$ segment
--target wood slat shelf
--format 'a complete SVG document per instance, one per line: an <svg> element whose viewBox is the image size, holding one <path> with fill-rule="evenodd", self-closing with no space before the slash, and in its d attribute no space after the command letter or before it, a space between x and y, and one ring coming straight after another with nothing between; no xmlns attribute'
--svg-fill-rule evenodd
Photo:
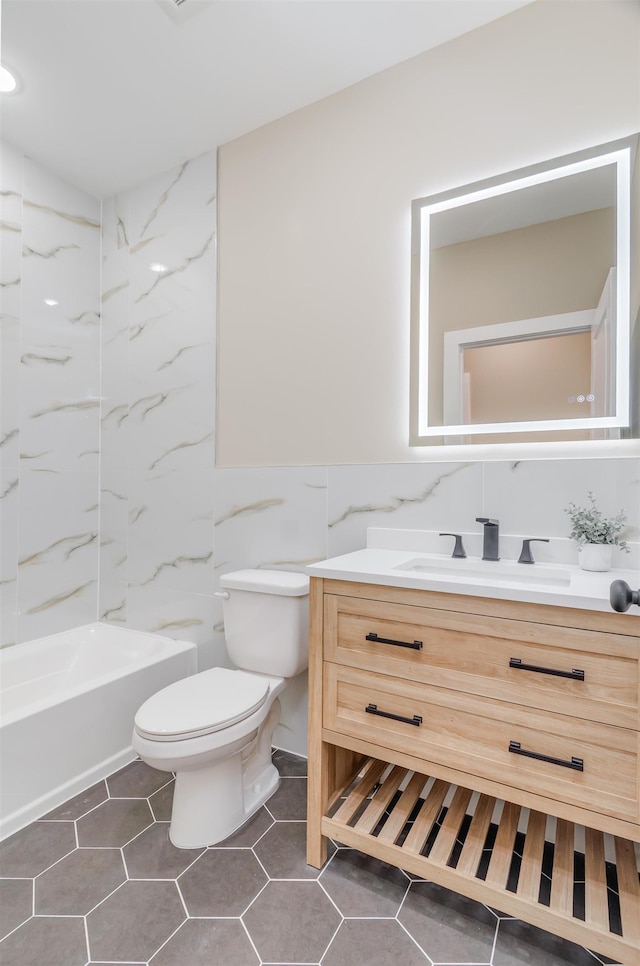
<svg viewBox="0 0 640 966"><path fill-rule="evenodd" d="M640 966L640 885L636 848L631 841L563 821L477 792L371 758L347 781L321 823L322 834L427 879L612 958L628 966ZM575 845L584 841L584 860Z"/></svg>

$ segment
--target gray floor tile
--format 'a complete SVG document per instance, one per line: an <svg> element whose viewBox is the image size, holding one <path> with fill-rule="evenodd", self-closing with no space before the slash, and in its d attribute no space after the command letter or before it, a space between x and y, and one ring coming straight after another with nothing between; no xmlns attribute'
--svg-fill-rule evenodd
<svg viewBox="0 0 640 966"><path fill-rule="evenodd" d="M77 822L78 842L80 846L114 848L122 847L130 841L153 822L152 812L146 799L109 799Z"/></svg>
<svg viewBox="0 0 640 966"><path fill-rule="evenodd" d="M203 851L203 849L178 849L169 841L169 823L154 823L122 849L129 879L175 879L188 868Z"/></svg>
<svg viewBox="0 0 640 966"><path fill-rule="evenodd" d="M569 966L597 966L597 960L583 948L516 919L500 920L493 962L494 966Z"/></svg>
<svg viewBox="0 0 640 966"><path fill-rule="evenodd" d="M267 801L266 806L275 819L281 821L306 821L306 811L307 779L299 777L282 778L279 787L272 797Z"/></svg>
<svg viewBox="0 0 640 966"><path fill-rule="evenodd" d="M426 882L413 882L400 912L398 919L434 963L454 963L459 962L490 963L498 921L494 915L482 905L434 884Z"/></svg>
<svg viewBox="0 0 640 966"><path fill-rule="evenodd" d="M307 775L307 759L284 751L278 750L274 752L272 759L281 776L296 777L302 777Z"/></svg>
<svg viewBox="0 0 640 966"><path fill-rule="evenodd" d="M173 933L186 918L175 882L139 881L126 883L86 917L91 958L100 961L147 961Z"/></svg>
<svg viewBox="0 0 640 966"><path fill-rule="evenodd" d="M74 916L87 914L96 904L104 899L127 879L120 849L77 849L35 880L35 911L37 915L61 915Z"/></svg>
<svg viewBox="0 0 640 966"><path fill-rule="evenodd" d="M218 966L257 966L260 962L239 919L190 919L185 922L176 933L151 960L151 966Z"/></svg>
<svg viewBox="0 0 640 966"><path fill-rule="evenodd" d="M318 878L320 871L308 865L306 861L306 822L276 822L264 835L253 849L271 879L293 879ZM329 855L333 854L334 848L330 843Z"/></svg>
<svg viewBox="0 0 640 966"><path fill-rule="evenodd" d="M320 881L343 915L347 917L395 917L410 884L409 879L398 869L354 850L342 848L338 850L320 875Z"/></svg>
<svg viewBox="0 0 640 966"><path fill-rule="evenodd" d="M82 792L62 805L46 814L42 820L75 820L88 812L109 797L105 780L101 781Z"/></svg>
<svg viewBox="0 0 640 966"><path fill-rule="evenodd" d="M273 881L268 884L243 917L243 921L263 962L304 964L318 963L341 921L340 916L317 882L281 882Z"/></svg>
<svg viewBox="0 0 640 966"><path fill-rule="evenodd" d="M399 963L403 966L431 966L430 961L395 920L351 919L343 922L322 960L322 966L394 966Z"/></svg>
<svg viewBox="0 0 640 966"><path fill-rule="evenodd" d="M137 760L127 765L106 780L111 798L146 798L158 790L172 780L172 774L154 769L141 761Z"/></svg>
<svg viewBox="0 0 640 966"><path fill-rule="evenodd" d="M9 837L0 844L0 876L13 878L32 877L43 871L76 847L76 837L74 825L70 822L54 823L37 822Z"/></svg>
<svg viewBox="0 0 640 966"><path fill-rule="evenodd" d="M156 821L170 821L171 817L175 782L173 779L160 789L149 797L149 803Z"/></svg>
<svg viewBox="0 0 640 966"><path fill-rule="evenodd" d="M205 850L177 850L167 840L174 785L172 777L136 761L0 844L0 911L2 918L0 961L5 966L84 966L90 954L90 966L135 966L151 962L152 966L253 966L285 963L295 966L414 966L414 962L448 966L486 963L497 928L497 944L492 966L598 966L611 961L508 917L498 925L498 916L485 907L350 849L341 848L322 872L306 865L305 835L306 762L284 752L273 757L283 776L279 790L243 827L218 846ZM91 946L87 952L82 914L86 914ZM39 915L33 916L34 891Z"/></svg>
<svg viewBox="0 0 640 966"><path fill-rule="evenodd" d="M33 907L33 881L29 879L0 879L0 939L24 922L32 915Z"/></svg>
<svg viewBox="0 0 640 966"><path fill-rule="evenodd" d="M190 916L201 917L213 916L220 917L236 917L241 915L265 885L267 877L252 851L248 849L209 849L179 878L178 884Z"/></svg>
<svg viewBox="0 0 640 966"><path fill-rule="evenodd" d="M237 848L250 848L256 844L267 830L274 825L274 820L267 810L263 807L234 833L222 842L218 844L217 848L224 848L228 847Z"/></svg>
<svg viewBox="0 0 640 966"><path fill-rule="evenodd" d="M64 966L83 966L87 961L87 950L83 918L43 917L33 917L0 943L0 962L5 966Z"/></svg>

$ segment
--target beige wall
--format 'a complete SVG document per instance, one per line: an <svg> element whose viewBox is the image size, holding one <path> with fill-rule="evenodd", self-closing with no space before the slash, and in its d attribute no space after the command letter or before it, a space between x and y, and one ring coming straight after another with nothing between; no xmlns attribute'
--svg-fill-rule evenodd
<svg viewBox="0 0 640 966"><path fill-rule="evenodd" d="M589 403L569 402L571 396L587 395L591 387L591 338L589 332L579 332L549 338L469 348L464 351L464 370L470 378L470 423L499 422L506 418L512 420L561 419L576 416L575 407L580 407L579 416L589 415Z"/></svg>
<svg viewBox="0 0 640 966"><path fill-rule="evenodd" d="M539 0L516 12L224 146L219 153L219 345L217 462L224 466L400 461L417 457L408 446L409 298L409 216L410 200L632 133L640 128L639 3L613 0ZM428 448L420 457L442 459L442 449Z"/></svg>
<svg viewBox="0 0 640 966"><path fill-rule="evenodd" d="M436 249L430 255L429 326L429 402L430 424L442 426L444 332L596 308L610 270L615 263L615 209L601 209Z"/></svg>

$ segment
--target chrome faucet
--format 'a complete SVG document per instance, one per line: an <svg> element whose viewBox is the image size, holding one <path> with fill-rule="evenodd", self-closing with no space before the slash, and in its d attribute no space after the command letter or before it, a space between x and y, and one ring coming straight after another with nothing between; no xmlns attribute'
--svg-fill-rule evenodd
<svg viewBox="0 0 640 966"><path fill-rule="evenodd" d="M482 559L489 561L499 561L499 521L494 519L484 517L476 518L476 522L481 522L484 528L483 543L483 552Z"/></svg>

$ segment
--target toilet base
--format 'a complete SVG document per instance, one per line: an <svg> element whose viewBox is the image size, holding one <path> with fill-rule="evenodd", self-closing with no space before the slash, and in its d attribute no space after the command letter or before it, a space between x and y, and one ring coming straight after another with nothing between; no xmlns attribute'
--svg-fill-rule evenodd
<svg viewBox="0 0 640 966"><path fill-rule="evenodd" d="M193 770L177 771L175 785L169 839L175 847L185 849L200 848L216 844L227 838L241 826L270 798L279 786L280 778L278 771L271 761L271 739L280 715L280 703L276 698L257 737L248 746L221 760L217 760Z"/></svg>

